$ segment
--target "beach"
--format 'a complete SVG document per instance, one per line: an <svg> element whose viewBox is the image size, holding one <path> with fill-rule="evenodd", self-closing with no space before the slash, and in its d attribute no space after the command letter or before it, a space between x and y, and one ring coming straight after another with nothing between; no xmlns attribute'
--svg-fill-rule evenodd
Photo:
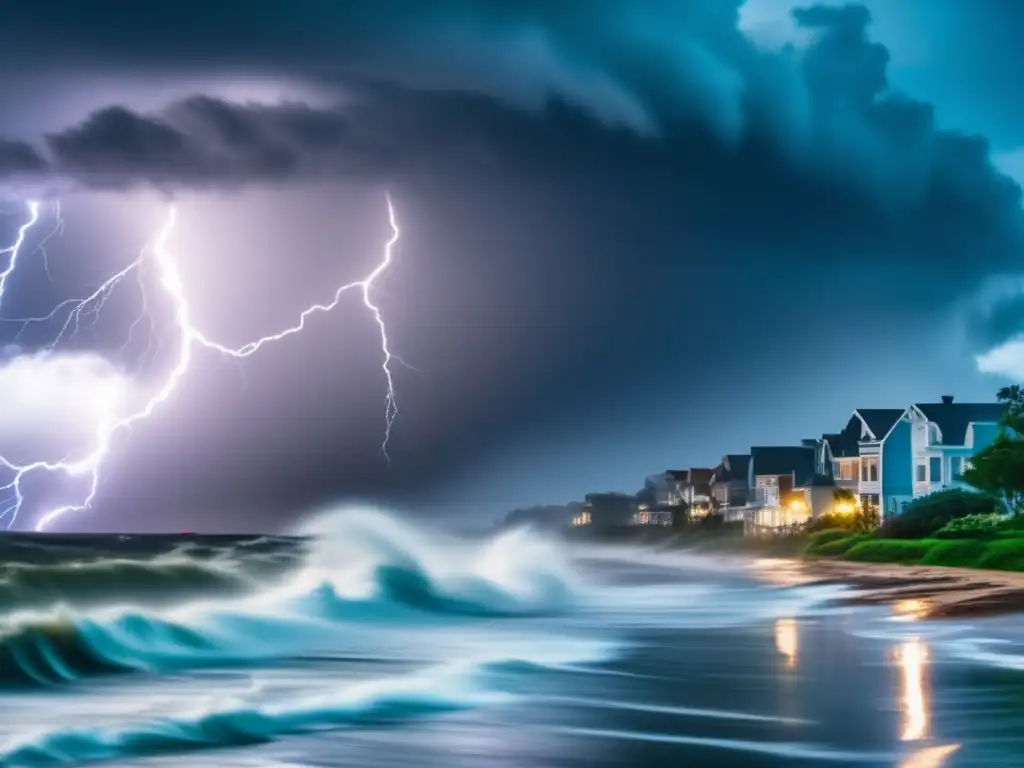
<svg viewBox="0 0 1024 768"><path fill-rule="evenodd" d="M849 605L890 605L894 612L921 619L934 619L975 616L994 616L1024 611L1024 573L1017 572L933 566L862 563L839 560L805 558L788 560L766 559L754 560L753 570L776 582L783 578L790 585L841 584L850 587L851 592L837 601Z"/></svg>

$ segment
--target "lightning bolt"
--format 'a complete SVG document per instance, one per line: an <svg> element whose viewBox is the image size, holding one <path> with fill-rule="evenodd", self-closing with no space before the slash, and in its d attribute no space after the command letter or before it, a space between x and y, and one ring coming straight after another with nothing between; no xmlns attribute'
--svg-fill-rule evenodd
<svg viewBox="0 0 1024 768"><path fill-rule="evenodd" d="M9 255L7 266L0 274L0 300L1 302L6 288L7 280L16 268L19 254L25 243L29 230L38 222L40 213L40 206L38 202L32 201L28 203L29 218L18 230L17 236L13 245L0 251L0 255Z"/></svg>
<svg viewBox="0 0 1024 768"><path fill-rule="evenodd" d="M175 206L170 208L165 222L151 243L126 267L112 275L87 297L61 302L48 315L5 321L20 323L19 335L31 324L49 322L67 312L59 333L48 349L52 351L61 341L73 339L85 321L95 322L112 293L130 275L135 275L143 297L141 314L131 323L123 350L131 343L133 333L144 317L148 316L148 301L140 268L148 261L154 265L162 289L171 302L178 339L175 364L161 385L139 409L127 415L103 420L97 429L92 450L82 458L17 464L0 455L0 466L14 473L13 480L0 488L7 496L0 501L0 520L8 519L8 528L12 527L23 504L22 482L27 475L36 472L62 473L69 477L89 477L88 491L81 501L57 507L44 514L35 528L42 532L64 514L90 509L98 491L102 466L111 449L115 436L149 417L172 396L190 368L197 348L204 348L234 359L245 359L270 344L300 333L313 315L329 312L340 304L345 294L357 290L378 327L383 358L382 368L386 382L385 411L385 429L380 451L389 462L388 446L398 411L391 363L403 361L390 350L386 327L380 308L372 300L373 283L392 265L394 248L401 236L391 198L386 196L388 219L392 234L385 245L383 258L366 278L339 286L328 303L315 304L302 311L293 326L233 348L212 340L193 323L185 287L176 261L171 255L168 242L177 224L178 214ZM6 269L0 273L0 299L31 229L39 220L39 202L28 202L29 219L19 228L15 243L0 252L11 256Z"/></svg>

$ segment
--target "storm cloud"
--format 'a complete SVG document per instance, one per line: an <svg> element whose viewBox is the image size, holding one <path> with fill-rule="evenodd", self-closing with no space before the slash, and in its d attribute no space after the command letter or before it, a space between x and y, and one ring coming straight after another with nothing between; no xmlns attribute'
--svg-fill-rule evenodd
<svg viewBox="0 0 1024 768"><path fill-rule="evenodd" d="M982 125L977 135L943 127L938 106L892 87L890 48L873 37L871 15L862 5L807 7L792 13L796 44L763 48L741 30L738 1L496 0L262 3L247 10L192 0L163 5L102 0L86 5L56 1L48 14L0 6L0 45L36 78L20 94L57 93L31 121L11 120L0 170L13 188L134 194L150 188L212 206L183 215L195 233L254 232L247 248L260 259L259 226L274 220L274 242L288 255L322 251L321 219L340 192L394 193L409 255L380 290L397 352L430 372L401 381L394 473L354 463L343 477L329 459L338 429L316 414L341 412L326 393L308 411L322 435L307 424L293 446L315 457L301 465L227 449L233 434L259 446L264 422L231 421L215 462L220 476L230 455L242 479L259 463L259 494L292 498L295 475L310 500L336 492L396 493L417 499L490 461L521 478L551 474L561 459L513 471L509 452L532 456L560 435L576 435L582 464L562 472L580 492L608 476L638 478L667 462L709 462L714 454L835 429L851 407L899 405L941 375L979 388L970 354L1015 334L1016 307L981 313L969 323L970 350L949 351L935 331L954 303L1020 266L1023 239L1020 186L994 168ZM253 295L302 307L321 285L253 268L253 279L282 281ZM213 211L222 200L295 195L287 210L305 225L275 217L280 201L224 224ZM639 424L662 431L630 460L599 453ZM329 366L337 345L312 342L318 370ZM556 501L548 492L534 491L507 504ZM379 382L369 376L357 391L377 398ZM376 439L379 424L369 419L358 443ZM864 357L864 373L850 374L851 352ZM239 479L219 493L226 501L246 483ZM275 413L269 393L260 411Z"/></svg>
<svg viewBox="0 0 1024 768"><path fill-rule="evenodd" d="M940 248L944 261L997 267L1021 242L1020 186L993 166L985 139L936 127L932 106L890 90L886 73L888 50L869 36L870 14L860 5L796 9L794 23L814 34L805 49L760 50L736 29L738 3L639 4L630 12L621 4L603 3L584 21L566 3L493 3L482 9L458 2L418 5L416 14L397 1L367 10L336 7L332 23L373 26L367 15L398 19L389 38L369 37L374 51L390 41L399 53L425 47L436 63L406 72L360 47L365 60L338 63L403 79L407 85L332 75L327 105L295 102L236 103L200 94L148 114L119 105L98 109L81 122L47 134L44 152L22 143L0 145L0 168L21 177L31 172L89 187L228 187L359 176L387 179L428 172L461 175L543 167L556 161L567 176L625 169L686 192L699 189L733 208L758 202L745 189L764 194L818 198L814 206L832 227L873 217L873 229L889 231L900 248ZM527 106L500 79L478 89L471 72L506 71L536 83L540 100ZM418 42L410 42L404 26L413 22L426 25ZM467 67L487 50L488 66ZM204 36L199 33L197 61L204 59ZM550 68L536 67L542 46ZM492 47L466 44L470 39L493 41ZM271 23L259 15L240 24ZM524 36L537 41L534 47L519 45ZM416 84L432 78L444 88ZM144 56L129 46L121 54ZM615 104L633 105L616 115Z"/></svg>

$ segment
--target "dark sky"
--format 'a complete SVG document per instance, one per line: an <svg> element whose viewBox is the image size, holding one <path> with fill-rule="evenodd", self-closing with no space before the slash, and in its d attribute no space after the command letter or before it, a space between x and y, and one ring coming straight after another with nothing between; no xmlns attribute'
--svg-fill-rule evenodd
<svg viewBox="0 0 1024 768"><path fill-rule="evenodd" d="M307 330L239 364L200 350L172 398L112 447L94 509L62 521L63 529L270 529L333 499L374 499L415 515L486 521L514 505L567 501L591 490L635 490L646 474L670 467L714 464L719 454L836 431L854 407L895 407L944 395L987 400L1008 375L1024 375L1024 355L1012 342L1024 327L1024 220L1015 173L1024 176L1024 117L1016 94L1024 5L1012 0L874 0L865 5L806 6L772 0L505 0L229 1L40 0L0 4L0 134L0 233L12 243L30 196L49 201L0 306L5 317L38 316L128 264L177 202L180 224L172 239L196 322L215 339L235 346L295 322L299 311L373 269L389 233L384 194L393 197L401 231L395 264L374 287L393 349L413 368L394 367L399 410L387 462L380 456L385 390L377 329L355 295ZM161 345L149 349L144 322L121 350L139 307L139 290L119 290L96 326L65 347L63 364L88 368L81 381L33 356L60 326L35 325L9 353L0 388L20 417L0 426L18 446L73 434L78 449L110 381L153 393L175 364L175 326L154 274L142 272ZM82 489L34 477L24 520ZM39 252L34 245L55 227L58 198L65 225Z"/></svg>

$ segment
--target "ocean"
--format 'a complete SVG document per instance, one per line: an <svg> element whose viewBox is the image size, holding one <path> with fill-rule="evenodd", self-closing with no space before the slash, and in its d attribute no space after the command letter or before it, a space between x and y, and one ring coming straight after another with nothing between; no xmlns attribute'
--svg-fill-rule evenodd
<svg viewBox="0 0 1024 768"><path fill-rule="evenodd" d="M922 768L1024 765L1024 622L1017 617L964 621L917 622L912 609L846 605L843 584L801 584L797 565L620 546L571 544L522 529L479 539L454 538L370 509L324 515L301 537L7 536L0 548L0 766L428 766L875 766Z"/></svg>

